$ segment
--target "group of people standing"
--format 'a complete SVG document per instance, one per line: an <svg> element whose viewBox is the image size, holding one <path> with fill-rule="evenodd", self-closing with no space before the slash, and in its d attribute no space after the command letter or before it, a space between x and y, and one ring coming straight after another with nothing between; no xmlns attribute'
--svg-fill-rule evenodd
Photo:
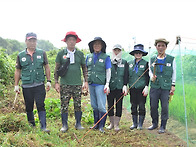
<svg viewBox="0 0 196 147"><path fill-rule="evenodd" d="M114 45L111 57L106 54L106 42L100 37L95 37L88 45L91 53L85 58L83 53L75 47L76 43L79 43L81 40L75 32L71 31L66 33L65 37L61 40L67 44L66 48L59 51L56 58L56 64L54 74L55 84L55 88L58 93L60 93L61 105L61 113L62 125L61 132L66 132L68 129L68 110L70 98L73 98L76 123L74 127L78 130L85 129L81 124L82 113L81 108L81 102L82 90L90 91L90 99L94 117L94 124L90 129L97 129L103 133L107 115L109 116L110 124L106 129L114 129L116 131L120 131L119 124L122 114L123 97L130 93L131 112L133 124L129 129L142 129L146 113L145 105L149 87L149 80L151 85L150 92L150 106L152 121L152 125L147 129L152 130L158 127L159 114L158 111L159 99L160 99L162 108L161 113L161 125L158 133L165 133L166 125L168 118L169 95L175 91L176 67L175 61L173 57L165 53L165 51L169 42L166 39L162 38L155 40L155 47L157 48L158 54L152 57L149 63L145 60L141 58L149 53L144 50L144 46L140 44L135 45L133 51L130 52L130 55L134 56L134 60L128 62L124 59L122 59L122 46L119 44ZM46 127L46 115L44 102L46 93L45 86L47 91L51 89L50 70L46 53L42 50L36 48L37 36L35 33L27 33L25 42L28 47L17 56L15 76L15 92L20 92L19 84L19 80L22 79L22 86L26 109L28 122L35 127L35 123L33 111L34 101L36 102L40 123L41 129L46 132L51 132ZM66 69L65 74L61 75L59 74L60 68ZM45 78L46 74L47 81L46 85L44 84ZM82 83L81 76L83 74L83 81ZM115 104L116 111L113 109ZM106 100L107 104L108 108L106 108Z"/></svg>

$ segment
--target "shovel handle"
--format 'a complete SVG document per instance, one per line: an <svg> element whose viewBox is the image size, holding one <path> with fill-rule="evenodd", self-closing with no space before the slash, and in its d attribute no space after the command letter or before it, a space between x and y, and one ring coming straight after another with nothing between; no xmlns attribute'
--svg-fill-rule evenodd
<svg viewBox="0 0 196 147"><path fill-rule="evenodd" d="M13 108L14 110L14 108L18 94L18 92L16 92L14 101L12 109Z"/></svg>

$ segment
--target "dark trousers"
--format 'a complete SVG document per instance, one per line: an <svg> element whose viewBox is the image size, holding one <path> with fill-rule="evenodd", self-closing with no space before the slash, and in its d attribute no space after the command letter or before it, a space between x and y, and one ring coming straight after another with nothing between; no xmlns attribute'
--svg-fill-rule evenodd
<svg viewBox="0 0 196 147"><path fill-rule="evenodd" d="M131 114L134 115L139 115L137 114L144 116L145 116L146 112L145 104L146 102L146 97L144 97L142 93L143 89L141 89L131 88L130 91L130 96L131 110ZM138 110L138 106L139 108L139 113Z"/></svg>
<svg viewBox="0 0 196 147"><path fill-rule="evenodd" d="M167 120L168 118L168 112L169 98L169 94L170 90L159 89L151 88L150 91L150 102L151 116L153 120L158 120L159 115L158 114L159 100L160 98L161 104L161 119L163 120Z"/></svg>
<svg viewBox="0 0 196 147"><path fill-rule="evenodd" d="M114 105L114 101L116 98L116 102L118 101L118 104L117 102L116 105L116 116L121 117L122 113L122 107L123 101L123 97L121 97L122 95L122 90L120 89L114 89L116 90L112 90L107 97L108 107L108 109L109 113L108 111L108 116L114 116L114 107L109 111L109 109Z"/></svg>
<svg viewBox="0 0 196 147"><path fill-rule="evenodd" d="M23 94L26 108L26 112L32 112L34 107L34 100L36 103L36 105L38 112L43 111L45 111L45 106L44 102L46 94L45 88L44 84L36 87L28 88L23 88Z"/></svg>

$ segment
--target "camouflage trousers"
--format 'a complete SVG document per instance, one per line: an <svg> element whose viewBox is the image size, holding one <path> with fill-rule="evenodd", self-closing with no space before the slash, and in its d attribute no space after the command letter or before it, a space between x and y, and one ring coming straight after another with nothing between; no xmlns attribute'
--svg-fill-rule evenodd
<svg viewBox="0 0 196 147"><path fill-rule="evenodd" d="M82 86L80 85L60 85L60 91L61 107L61 113L68 113L68 110L69 102L72 96L74 103L74 111L81 111L81 102Z"/></svg>

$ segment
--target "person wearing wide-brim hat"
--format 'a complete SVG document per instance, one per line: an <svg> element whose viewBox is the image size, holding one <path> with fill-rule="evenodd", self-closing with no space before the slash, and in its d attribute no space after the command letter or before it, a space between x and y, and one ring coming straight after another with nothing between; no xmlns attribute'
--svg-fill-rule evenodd
<svg viewBox="0 0 196 147"><path fill-rule="evenodd" d="M109 86L110 86L110 92L108 96L107 95L108 109L108 114L110 121L110 125L106 128L108 129L112 129L113 127L115 131L119 131L120 130L119 125L120 120L122 115L122 111L123 97L127 95L128 72L128 64L126 60L122 59L122 46L119 44L115 44L112 50L111 60L112 64L111 73L111 78ZM113 104L114 106L114 101L116 101L116 113L114 113L114 109Z"/></svg>
<svg viewBox="0 0 196 147"><path fill-rule="evenodd" d="M101 120L98 125L97 125L93 128L98 129L99 129L99 131L104 133L104 129L105 123L107 117L106 112L106 94L109 94L110 90L109 88L109 84L111 76L111 62L110 58L106 53L106 44L101 37L96 37L91 41L88 43L91 54L88 55L86 59L86 63L88 71L88 79L90 94L91 105L93 109L94 119L94 124L96 124L101 118ZM105 116L106 117L101 117L105 115Z"/></svg>
<svg viewBox="0 0 196 147"><path fill-rule="evenodd" d="M169 42L164 38L159 38L155 40L155 44L154 44L158 52L158 55L154 56L150 59L150 64L152 64L152 65L149 70L150 82L151 86L150 91L150 101L152 124L148 129L151 130L156 129L158 126L158 122L159 118L158 111L159 100L160 98L161 104L161 123L160 128L158 132L160 133L164 133L165 131L168 118L169 117L168 112L169 98L168 100L170 93L172 96L175 90L176 71L176 67L175 58L165 53L167 46Z"/></svg>
<svg viewBox="0 0 196 147"><path fill-rule="evenodd" d="M81 67L82 69L84 78L84 82L83 87L84 89L88 90L88 86L85 60L84 55L82 52L75 47L76 43L79 43L81 40L76 33L77 32L69 31L62 40L64 42L68 45L67 46L66 48L59 51L56 58L56 65L54 73L55 84L55 88L58 93L60 93L61 105L61 109L62 127L60 131L64 133L68 130L68 122L67 124L68 118L68 108L71 97L73 97L74 103L75 118L76 120L75 129L80 130L84 129L81 124L82 113L81 108L81 93L82 89L81 72ZM60 74L58 76L57 70L58 70L69 61L68 67L66 73L63 71L65 74L61 75L60 81L60 85L58 81Z"/></svg>
<svg viewBox="0 0 196 147"><path fill-rule="evenodd" d="M129 83L130 95L131 111L133 124L130 128L131 130L136 128L140 130L142 129L142 128L146 113L145 102L146 104L146 98L148 94L149 76L148 72L146 72L148 69L148 62L143 59L141 58L149 53L145 51L144 52L144 47L142 44L138 44L134 46L134 50L130 52L131 55L135 57L135 59L129 62ZM139 116L139 123L138 120L138 114ZM135 81L138 80L137 82ZM144 76L143 74L144 72Z"/></svg>

